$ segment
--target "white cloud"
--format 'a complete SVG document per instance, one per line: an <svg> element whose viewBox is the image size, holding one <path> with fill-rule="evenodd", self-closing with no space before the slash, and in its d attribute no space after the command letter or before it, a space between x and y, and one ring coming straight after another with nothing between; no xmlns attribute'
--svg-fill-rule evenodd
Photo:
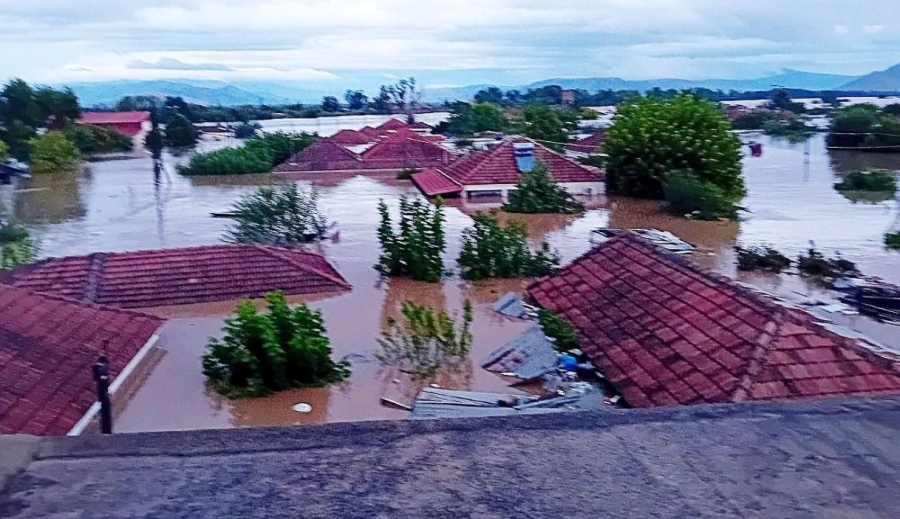
<svg viewBox="0 0 900 519"><path fill-rule="evenodd" d="M291 78L301 81L328 81L351 71L411 73L417 71L498 70L510 77L598 76L654 77L676 75L684 77L749 76L788 67L819 71L859 73L892 65L900 47L900 3L895 0L861 0L850 11L838 0L757 0L753 2L724 2L717 0L457 0L441 3L418 0L196 0L187 3L170 0L28 0L0 0L0 71L46 81L85 80L91 70L100 77ZM450 76L434 83L454 82Z"/></svg>

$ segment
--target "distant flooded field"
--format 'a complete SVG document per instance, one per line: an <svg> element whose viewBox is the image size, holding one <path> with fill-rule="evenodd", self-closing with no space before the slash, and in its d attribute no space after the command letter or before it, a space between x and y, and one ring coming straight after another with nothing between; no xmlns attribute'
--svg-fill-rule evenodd
<svg viewBox="0 0 900 519"><path fill-rule="evenodd" d="M439 382L443 387L506 391L507 381L478 367L485 354L527 328L530 324L501 318L490 310L490 304L506 292L523 290L525 280L509 280L470 284L452 276L440 284L417 283L406 280L380 280L372 267L378 255L376 205L382 199L395 207L400 196L418 193L409 182L346 175L315 182L324 210L340 229L338 238L310 248L324 253L353 285L352 293L310 303L323 311L337 356L350 355L354 374L346 384L322 389L299 389L261 400L227 401L206 390L199 360L208 337L218 333L231 304L205 308L155 310L172 318L162 331L158 363L117 422L118 431L132 431L330 422L405 417L405 412L380 406L381 396L408 403L422 386L381 367L373 357L383 323L398 312L399 303L406 298L459 313L466 298L475 305L474 342L469 367L445 375ZM761 158L744 158L748 216L741 222L693 222L663 214L655 202L602 197L587 200L590 210L579 216L521 216L534 242L546 240L568 261L589 250L592 229L607 226L626 228L649 227L670 230L700 248L692 258L704 267L735 277L733 245L768 244L794 257L812 242L828 255L838 253L857 263L862 271L900 285L900 253L885 251L881 235L900 226L897 201L853 203L831 187L847 171L872 167L900 170L900 155L867 155L851 152L827 153L821 134L810 140L807 157L804 144L794 145L759 136L744 136L765 144ZM0 188L5 211L31 228L39 240L41 257L218 243L230 221L210 217L211 212L226 211L237 198L261 185L294 181L308 186L313 182L266 175L184 178L173 172L181 158L166 156L172 181L154 185L151 159L91 163L83 174L36 176L20 185ZM448 246L444 265L454 268L462 230L472 222L468 214L486 207L452 200L446 208ZM829 297L795 276L744 276L740 278L789 298L811 295ZM900 350L899 330L861 317L830 316L836 320ZM314 410L306 415L290 409L298 402L310 403Z"/></svg>

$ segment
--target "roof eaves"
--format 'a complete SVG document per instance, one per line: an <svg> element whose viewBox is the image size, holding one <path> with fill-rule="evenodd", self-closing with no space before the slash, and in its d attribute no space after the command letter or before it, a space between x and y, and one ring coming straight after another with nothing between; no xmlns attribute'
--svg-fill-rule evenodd
<svg viewBox="0 0 900 519"><path fill-rule="evenodd" d="M288 251L276 247L259 244L254 244L255 248L275 258L285 261L298 268L307 272L313 273L334 282L342 288L348 290L352 290L352 285L337 272L333 273L326 272L299 261L284 252L290 252L293 254L300 254L319 257L325 259L322 256L304 251Z"/></svg>

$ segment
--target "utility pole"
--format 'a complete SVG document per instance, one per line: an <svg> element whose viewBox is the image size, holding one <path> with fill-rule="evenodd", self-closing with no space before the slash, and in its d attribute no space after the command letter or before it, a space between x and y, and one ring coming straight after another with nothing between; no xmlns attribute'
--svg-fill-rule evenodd
<svg viewBox="0 0 900 519"><path fill-rule="evenodd" d="M92 367L93 377L97 385L97 397L100 407L101 434L112 434L112 420L111 405L109 395L109 371L108 358L105 356L100 356L98 360Z"/></svg>

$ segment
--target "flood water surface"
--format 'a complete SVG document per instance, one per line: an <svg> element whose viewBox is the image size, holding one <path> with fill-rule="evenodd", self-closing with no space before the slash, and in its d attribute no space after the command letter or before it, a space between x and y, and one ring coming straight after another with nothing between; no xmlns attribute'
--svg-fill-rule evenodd
<svg viewBox="0 0 900 519"><path fill-rule="evenodd" d="M396 208L399 196L417 194L412 184L388 177L374 178L353 175L325 176L315 181L325 213L339 224L336 239L309 247L326 255L353 286L352 292L309 302L323 312L336 357L349 357L354 373L345 384L316 389L298 389L262 399L230 401L208 391L199 363L208 337L220 335L223 319L233 307L233 302L190 308L152 309L170 319L161 331L159 360L115 424L118 431L135 431L302 424L406 417L406 412L381 405L382 397L408 405L423 385L391 371L376 362L377 340L387 319L398 315L400 303L408 299L459 314L466 299L475 305L471 359L435 381L443 387L515 392L502 377L483 371L478 364L489 352L527 328L529 324L500 317L489 309L491 303L508 291L522 292L527 280L502 280L470 285L453 276L436 285L400 279L380 280L373 267L379 253L376 232L379 199ZM794 257L814 242L827 255L838 253L857 263L862 271L900 285L900 254L884 250L882 234L900 225L896 200L855 204L834 190L832 185L847 171L869 167L900 169L900 155L828 154L820 135L810 140L808 159L803 144L792 145L757 136L748 137L765 143L763 157L744 159L748 216L741 222L695 222L662 214L656 202L599 196L587 201L589 210L580 216L519 215L535 243L546 240L568 262L591 248L591 231L599 227L641 228L652 227L672 231L700 248L692 258L704 267L735 277L733 245L768 244ZM209 213L227 211L236 199L262 185L281 182L313 183L307 178L289 178L270 175L187 178L171 173L171 182L155 183L149 158L92 163L83 174L68 176L36 176L19 186L3 186L0 194L6 210L31 228L39 241L42 257L219 243L230 221L211 217ZM462 230L471 223L470 213L492 206L450 201L446 208L448 245L444 265L454 269ZM743 279L788 298L803 295L830 296L794 276L739 276ZM839 318L842 322L900 350L897 329L861 318ZM302 414L291 409L297 402L312 405L312 412ZM166 157L170 172L181 158Z"/></svg>

